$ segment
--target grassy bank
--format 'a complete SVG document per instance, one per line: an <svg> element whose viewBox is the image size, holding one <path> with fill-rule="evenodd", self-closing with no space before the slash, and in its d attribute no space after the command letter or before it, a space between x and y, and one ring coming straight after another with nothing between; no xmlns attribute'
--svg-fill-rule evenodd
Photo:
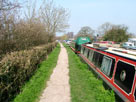
<svg viewBox="0 0 136 102"><path fill-rule="evenodd" d="M27 82L23 88L21 93L12 101L14 102L37 102L42 90L45 88L45 85L50 76L52 72L54 67L56 66L58 57L60 50L60 45L58 44L56 48L49 55L47 60L42 62L36 72L29 81L30 82Z"/></svg>
<svg viewBox="0 0 136 102"><path fill-rule="evenodd" d="M114 92L109 90L106 90L104 89L102 80L98 80L92 72L88 70L88 68L87 64L85 64L81 62L79 57L72 52L72 50L64 44L67 49L68 54L69 58L69 65L70 73L69 71L70 77L71 93L72 102L115 102Z"/></svg>

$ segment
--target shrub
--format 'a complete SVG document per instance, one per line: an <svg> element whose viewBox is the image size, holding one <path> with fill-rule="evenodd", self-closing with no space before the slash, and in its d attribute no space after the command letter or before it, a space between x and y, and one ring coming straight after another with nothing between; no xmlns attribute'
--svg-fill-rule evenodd
<svg viewBox="0 0 136 102"><path fill-rule="evenodd" d="M12 98L18 93L19 93L20 89L25 82L32 76L38 67L37 67L40 62L44 59L46 59L47 55L48 54L55 48L56 44L57 43L49 43L49 44L38 47L32 48L31 50L27 50L15 52L8 54L4 57L2 59L0 62L0 95L0 102L7 101L8 101Z"/></svg>
<svg viewBox="0 0 136 102"><path fill-rule="evenodd" d="M42 91L47 85L47 81L49 80L51 73L52 75L53 70L57 63L58 56L60 52L60 45L58 44L56 48L50 53L47 60L43 61L40 64L38 68L35 73L23 87L21 90L21 91L13 100L13 102L37 102L39 99Z"/></svg>

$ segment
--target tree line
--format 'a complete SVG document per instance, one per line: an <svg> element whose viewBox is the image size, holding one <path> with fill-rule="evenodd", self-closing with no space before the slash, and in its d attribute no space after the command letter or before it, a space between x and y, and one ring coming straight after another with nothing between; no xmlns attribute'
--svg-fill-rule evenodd
<svg viewBox="0 0 136 102"><path fill-rule="evenodd" d="M87 26L81 27L81 28L75 36L76 39L78 36L88 36L93 40L96 38L101 37L101 40L105 41L109 41L122 42L128 41L128 38L132 37L135 35L129 32L128 31L128 27L124 25L118 25L112 24L108 22L105 23L100 26L99 26L97 30L93 30L91 27Z"/></svg>
<svg viewBox="0 0 136 102"><path fill-rule="evenodd" d="M39 1L37 0L23 0L20 2L16 0L0 0L0 54L4 54L8 52L21 50L28 49L35 46L41 45L42 44L46 44L55 41L56 33L57 32L62 32L66 28L68 27L68 23L67 22L69 17L69 13L68 12L65 8L58 6L56 6L54 2L51 0L41 0L42 3L39 5L37 5Z"/></svg>

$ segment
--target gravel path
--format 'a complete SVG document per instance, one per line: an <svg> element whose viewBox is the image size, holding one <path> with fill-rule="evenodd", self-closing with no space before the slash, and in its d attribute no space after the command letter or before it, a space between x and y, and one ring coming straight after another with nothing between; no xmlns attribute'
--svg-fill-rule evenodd
<svg viewBox="0 0 136 102"><path fill-rule="evenodd" d="M40 98L40 101L38 102L70 102L70 92L69 77L68 61L68 57L66 49L64 48L62 44L61 45L61 52L60 52L58 60L57 65L52 74L49 81L48 81L46 89L44 90Z"/></svg>

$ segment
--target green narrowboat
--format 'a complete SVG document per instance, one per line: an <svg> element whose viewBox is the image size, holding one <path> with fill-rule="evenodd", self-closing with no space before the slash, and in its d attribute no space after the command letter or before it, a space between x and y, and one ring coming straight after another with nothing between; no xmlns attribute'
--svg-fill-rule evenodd
<svg viewBox="0 0 136 102"><path fill-rule="evenodd" d="M91 43L91 41L89 37L78 37L75 42L75 51L76 53L80 52L81 48L81 45L84 44Z"/></svg>

